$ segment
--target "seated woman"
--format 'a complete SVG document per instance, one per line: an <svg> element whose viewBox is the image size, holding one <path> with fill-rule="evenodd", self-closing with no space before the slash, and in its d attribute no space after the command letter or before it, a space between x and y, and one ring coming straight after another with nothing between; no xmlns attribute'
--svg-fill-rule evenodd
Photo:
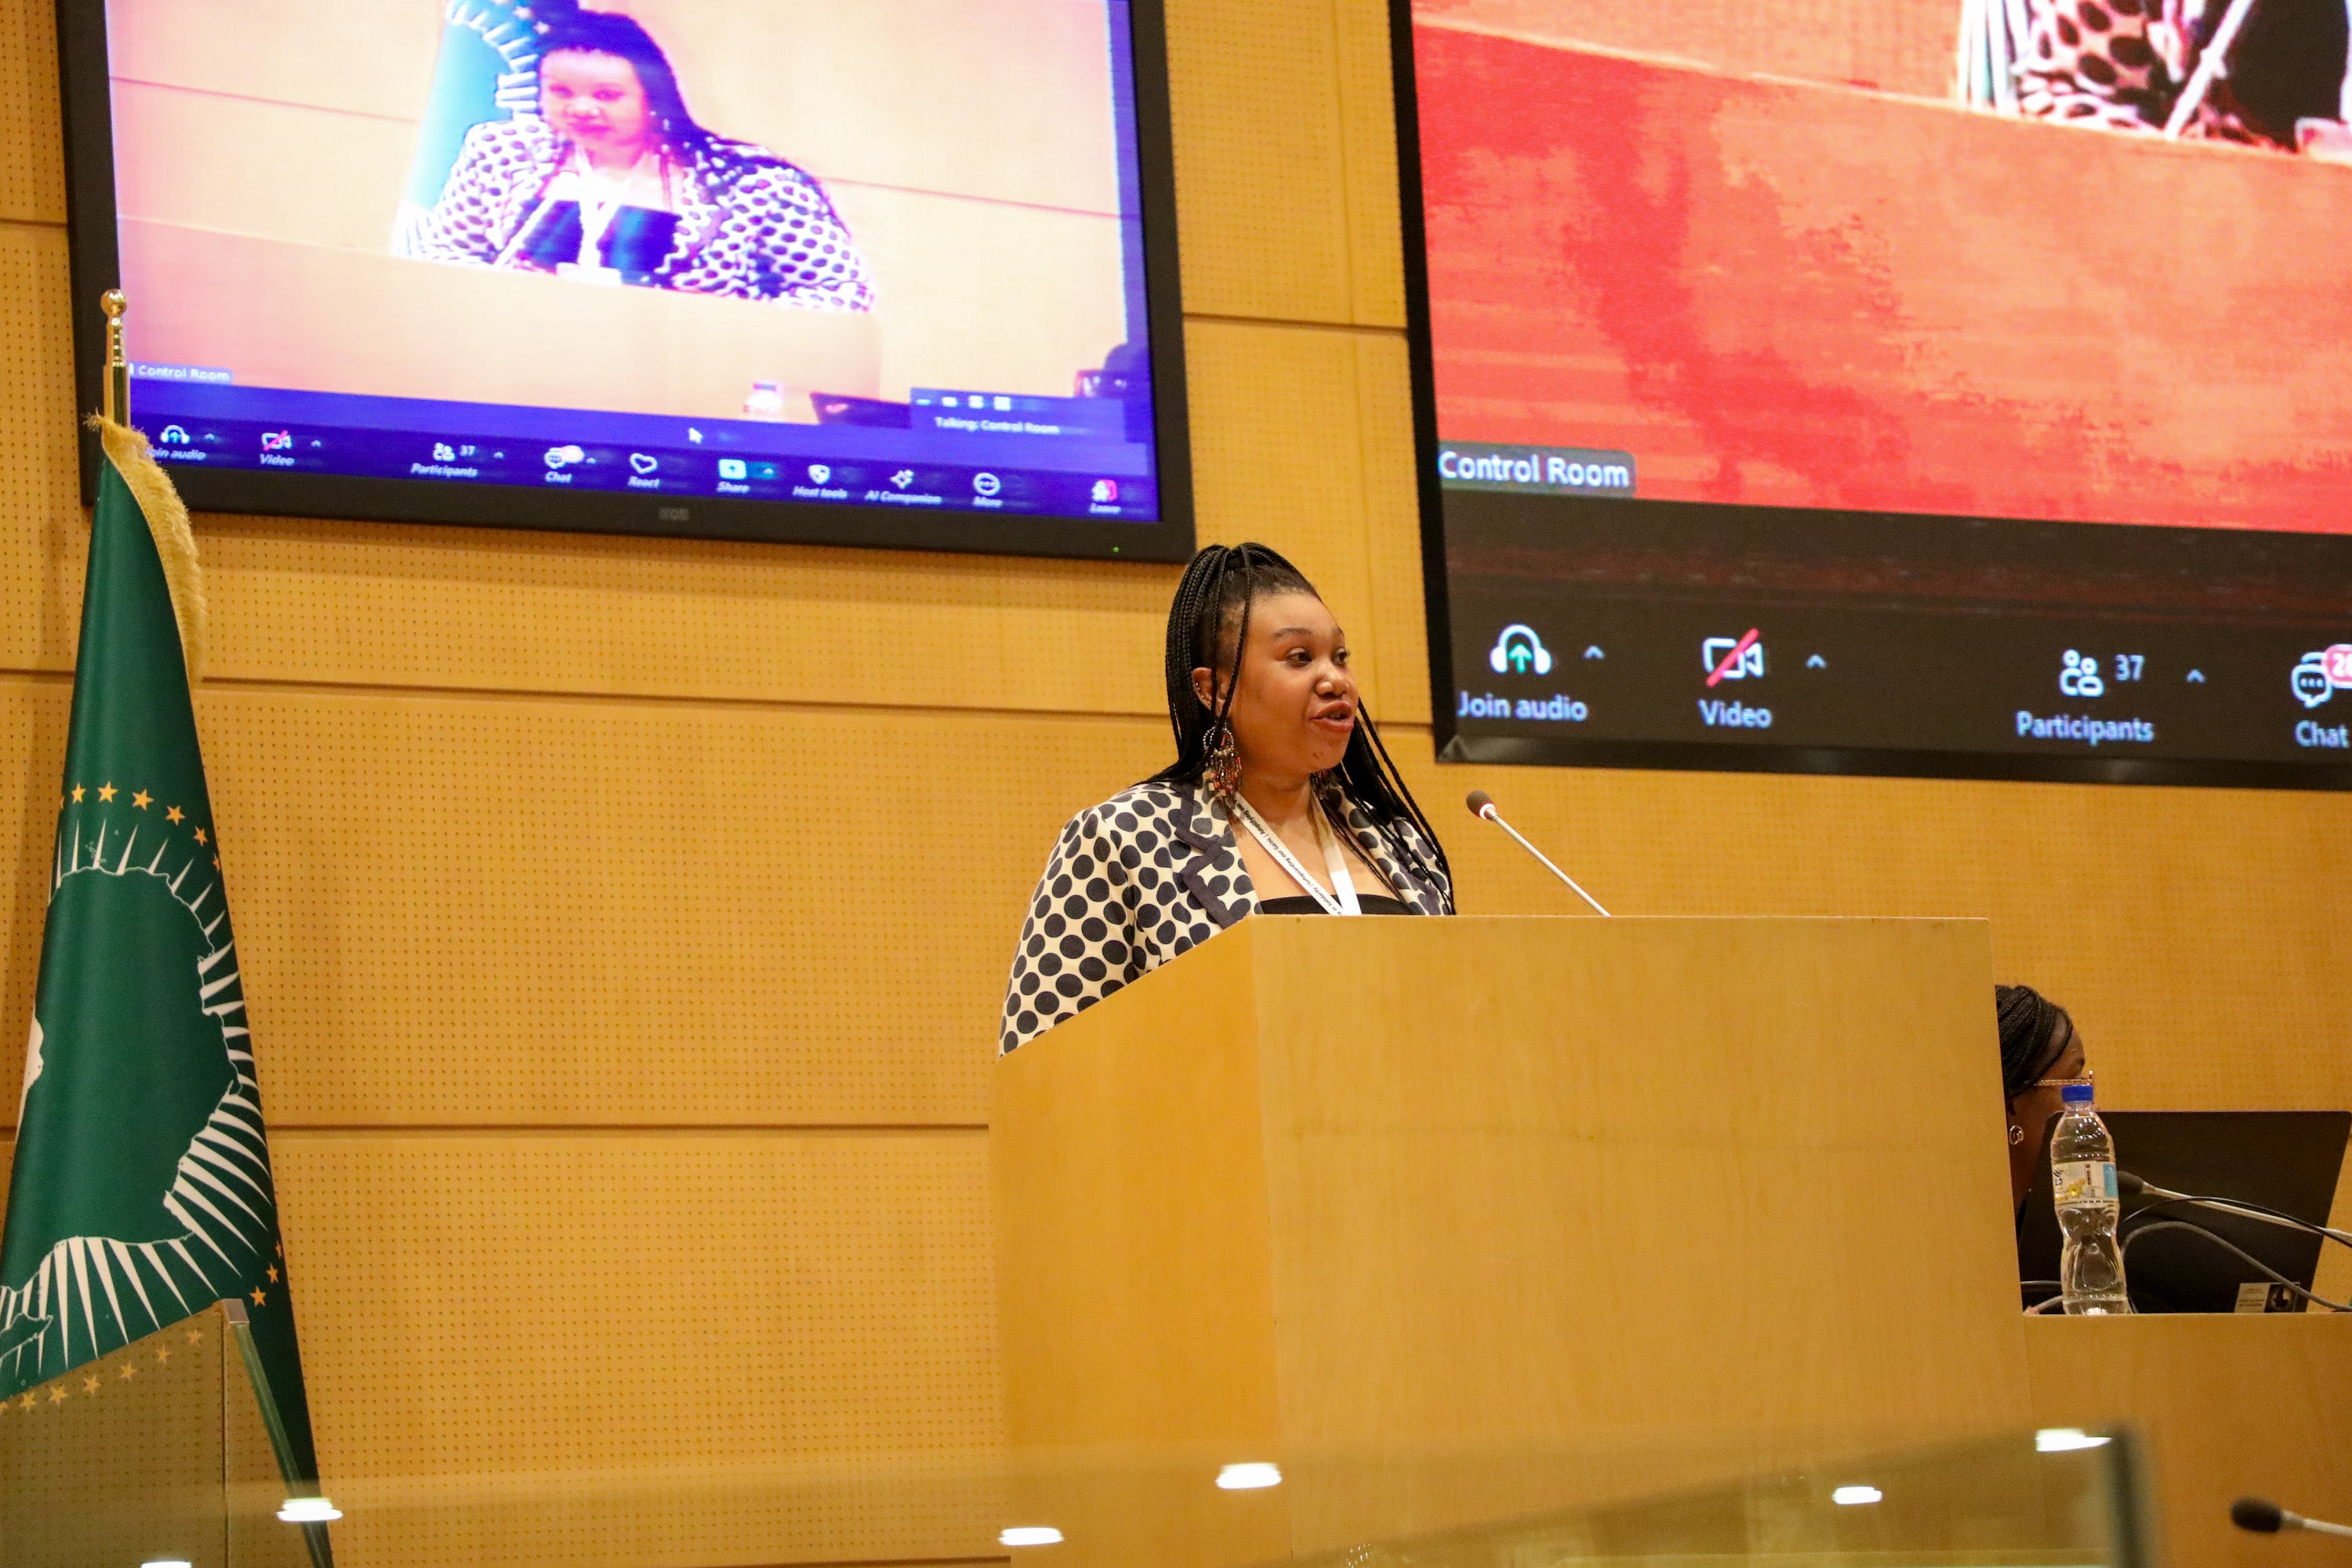
<svg viewBox="0 0 2352 1568"><path fill-rule="evenodd" d="M2013 1206L2021 1210L2042 1155L2042 1133L2062 1110L2060 1083L2086 1076L2087 1065L2082 1041L2067 1011L2027 986L1996 986L1996 1008L2006 1110Z"/></svg>
<svg viewBox="0 0 2352 1568"><path fill-rule="evenodd" d="M637 21L616 14L578 11L551 26L541 41L538 69L540 111L472 129L412 253L422 258L560 274L595 281L730 296L844 311L870 310L872 295L863 258L815 178L760 145L719 138L692 119L665 54Z"/></svg>
<svg viewBox="0 0 2352 1568"><path fill-rule="evenodd" d="M1253 913L1452 914L1451 869L1430 826L1389 762L1358 696L1344 634L1313 587L1295 567L1262 544L1201 550L1181 583L1168 620L1166 681L1177 759L1161 772L1074 817L1059 836L1020 933L999 1043L1008 1052Z"/></svg>

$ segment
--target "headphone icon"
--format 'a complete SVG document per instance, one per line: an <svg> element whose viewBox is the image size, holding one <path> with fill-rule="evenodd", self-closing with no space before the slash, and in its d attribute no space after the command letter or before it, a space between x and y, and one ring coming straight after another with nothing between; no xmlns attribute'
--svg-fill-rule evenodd
<svg viewBox="0 0 2352 1568"><path fill-rule="evenodd" d="M1549 674L1553 667L1553 657L1532 628L1521 624L1513 624L1503 628L1489 657L1490 667L1497 673Z"/></svg>

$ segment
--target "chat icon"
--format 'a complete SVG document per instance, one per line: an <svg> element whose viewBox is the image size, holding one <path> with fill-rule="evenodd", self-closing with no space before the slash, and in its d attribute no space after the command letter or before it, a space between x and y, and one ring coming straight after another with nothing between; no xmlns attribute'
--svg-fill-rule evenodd
<svg viewBox="0 0 2352 1568"><path fill-rule="evenodd" d="M2291 672L2291 688L2295 697L2308 709L2326 703L2333 695L2334 685L2324 652L2315 651L2305 655Z"/></svg>

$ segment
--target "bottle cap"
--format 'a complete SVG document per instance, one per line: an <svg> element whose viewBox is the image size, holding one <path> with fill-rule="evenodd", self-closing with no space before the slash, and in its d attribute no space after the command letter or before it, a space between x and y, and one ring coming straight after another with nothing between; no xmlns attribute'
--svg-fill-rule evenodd
<svg viewBox="0 0 2352 1568"><path fill-rule="evenodd" d="M2065 1084L2062 1089L2062 1102L2069 1107L2092 1105L2094 1099L2094 1086L2088 1082Z"/></svg>

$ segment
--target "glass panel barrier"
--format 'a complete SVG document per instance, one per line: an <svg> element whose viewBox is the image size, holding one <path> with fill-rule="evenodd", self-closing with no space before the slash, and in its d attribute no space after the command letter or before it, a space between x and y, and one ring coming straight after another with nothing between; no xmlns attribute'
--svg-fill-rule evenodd
<svg viewBox="0 0 2352 1568"><path fill-rule="evenodd" d="M2068 1428L1792 1467L1736 1481L1579 1505L1429 1533L1355 1540L1330 1527L1335 1497L1362 1494L1355 1467L1334 1461L1260 1462L1205 1469L1164 1454L1012 1477L994 1464L948 1474L928 1466L856 1465L802 1472L699 1469L352 1480L340 1490L349 1563L643 1564L645 1568L752 1562L1003 1563L1017 1568L1153 1564L1201 1568L1288 1563L1315 1568L2153 1568L2137 1447L2126 1433ZM286 1487L227 1303L13 1400L0 1422L0 1561L54 1568L329 1568L326 1526L281 1522ZM795 1521L878 1555L854 1559L846 1551L756 1555L680 1549L695 1525L731 1518L769 1535ZM953 1557L905 1550L910 1534L957 1537ZM582 1549L567 1524L597 1520L594 1545ZM1208 1511L1167 1489L1179 1471ZM1283 1541L1314 1540L1329 1550L1284 1550ZM1590 1494L1591 1476L1551 1495Z"/></svg>
<svg viewBox="0 0 2352 1568"><path fill-rule="evenodd" d="M1289 1561L1321 1568L1721 1568L1733 1563L1785 1568L2150 1568L2136 1450L2126 1433L2056 1429L1892 1457L1861 1458L1650 1499L1596 1505L1398 1541L1365 1543Z"/></svg>
<svg viewBox="0 0 2352 1568"><path fill-rule="evenodd" d="M278 1517L289 1496L268 1424L241 1344L245 1321L235 1303L224 1302L10 1398L0 1412L0 1561L45 1568L140 1568L143 1564L185 1563L191 1568L328 1568L326 1529L283 1522Z"/></svg>

